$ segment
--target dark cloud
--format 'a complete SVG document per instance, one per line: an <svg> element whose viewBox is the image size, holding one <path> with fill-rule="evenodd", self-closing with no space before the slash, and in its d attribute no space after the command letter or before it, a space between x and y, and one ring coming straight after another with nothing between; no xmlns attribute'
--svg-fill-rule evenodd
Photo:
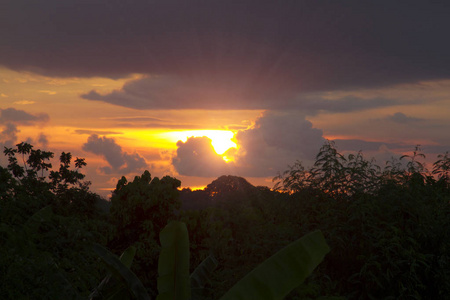
<svg viewBox="0 0 450 300"><path fill-rule="evenodd" d="M424 120L424 119L412 117L410 117L400 112L396 112L396 113L392 115L387 117L386 120L393 121L391 122L406 124L404 123L419 122Z"/></svg>
<svg viewBox="0 0 450 300"><path fill-rule="evenodd" d="M186 142L178 141L177 146L178 148L175 156L172 160L172 164L180 175L196 176L203 177L214 177L230 173L231 169L229 165L214 151L211 141L208 137L190 137Z"/></svg>
<svg viewBox="0 0 450 300"><path fill-rule="evenodd" d="M72 0L63 1L49 0L36 4L31 0L6 0L1 9L6 12L0 20L0 33L3 45L0 49L0 64L16 70L28 70L54 76L105 76L114 78L127 76L132 73L149 74L148 79L131 83L122 90L103 96L94 90L84 95L86 99L97 100L135 108L158 108L164 100L166 108L177 108L187 104L180 104L180 95L185 95L184 102L193 102L206 107L221 109L229 103L239 104L239 108L254 107L253 102L263 103L259 107L268 108L266 102L283 104L302 92L371 87L444 78L450 78L450 40L442 37L443 28L450 28L450 8L446 2L398 1L266 1L192 1L170 0L158 2L139 0L131 2L99 0L83 2Z"/></svg>
<svg viewBox="0 0 450 300"><path fill-rule="evenodd" d="M24 125L30 125L34 123L40 123L49 121L49 117L47 113L42 113L35 115L30 114L22 110L18 110L13 108L8 108L6 109L0 109L0 124L9 123Z"/></svg>
<svg viewBox="0 0 450 300"><path fill-rule="evenodd" d="M402 148L407 149L412 149L415 145L408 144L392 143L380 142L372 141L368 141L356 139L334 139L335 144L339 151L360 151L360 150L364 152L369 151L378 151L382 146L387 147L391 149L398 149Z"/></svg>
<svg viewBox="0 0 450 300"><path fill-rule="evenodd" d="M94 134L88 137L87 143L83 144L82 149L95 154L103 156L110 166L102 167L101 170L108 175L114 172L118 172L122 174L126 174L141 170L147 166L146 160L137 153L129 154L122 150L121 146L116 143L114 139L103 136L102 138Z"/></svg>
<svg viewBox="0 0 450 300"><path fill-rule="evenodd" d="M295 90L290 91L272 90L273 86L269 84L251 89L240 82L236 82L232 88L228 86L219 87L210 81L215 79L206 79L200 83L193 78L188 78L182 82L169 80L163 84L156 83L164 80L160 78L152 78L148 77L127 82L121 90L116 90L108 94L101 95L94 91L81 95L83 99L101 101L117 105L137 109L150 109L154 110L175 109L243 110L268 109L299 109L310 114L315 114L322 111L329 112L345 112L358 111L381 107L399 105L400 101L395 99L381 98L362 99L348 96L333 100L325 99L323 93L304 93L298 94ZM156 120L150 124L164 127L164 120ZM138 122L147 118L138 118L131 121Z"/></svg>
<svg viewBox="0 0 450 300"><path fill-rule="evenodd" d="M346 112L361 111L375 108L391 106L397 105L402 103L401 101L394 99L381 98L363 99L355 97L345 97L338 99L331 100L322 98L319 95L306 97L298 103L297 107L301 109L309 114L315 114L320 111L331 112L345 113Z"/></svg>

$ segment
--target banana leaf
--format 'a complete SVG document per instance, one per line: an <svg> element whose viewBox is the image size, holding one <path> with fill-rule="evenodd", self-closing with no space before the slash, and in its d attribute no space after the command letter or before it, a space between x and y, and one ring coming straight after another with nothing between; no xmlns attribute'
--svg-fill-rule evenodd
<svg viewBox="0 0 450 300"><path fill-rule="evenodd" d="M136 299L143 300L149 300L151 299L141 281L137 277L129 268L131 264L133 255L135 251L132 247L127 249L123 258L124 264L118 258L104 247L98 244L94 244L94 250L103 260L109 268L115 277L120 279L124 283L127 288L128 292ZM124 299L124 293L118 284L112 293L107 293L109 294L108 298L113 299Z"/></svg>
<svg viewBox="0 0 450 300"><path fill-rule="evenodd" d="M167 299L174 300L187 300L191 298L190 282L189 277L189 240L187 228L184 223L176 221L172 221L160 232L161 251L158 263L158 272L159 276L157 281L158 293L157 300L163 300Z"/></svg>
<svg viewBox="0 0 450 300"><path fill-rule="evenodd" d="M312 272L323 259L330 250L321 232L316 231L306 235L298 240L290 244L265 261L248 274L231 288L220 300L254 299L263 300L271 300L282 299L291 291L302 283Z"/></svg>
<svg viewBox="0 0 450 300"><path fill-rule="evenodd" d="M129 298L128 292L126 286L121 282L115 279L110 272L101 282L97 288L93 291L89 297L90 300L99 299L111 300L118 299L124 300ZM119 259L125 267L130 268L136 252L136 247L130 246L123 252Z"/></svg>
<svg viewBox="0 0 450 300"><path fill-rule="evenodd" d="M204 288L204 287L207 281L208 282L213 270L218 266L218 262L215 257L211 254L207 257L207 258L202 261L192 273L190 276L191 288Z"/></svg>
<svg viewBox="0 0 450 300"><path fill-rule="evenodd" d="M190 276L192 299L202 298L201 297L204 291L206 283L210 281L211 275L218 265L218 262L214 256L211 253L207 258L202 261L192 273Z"/></svg>

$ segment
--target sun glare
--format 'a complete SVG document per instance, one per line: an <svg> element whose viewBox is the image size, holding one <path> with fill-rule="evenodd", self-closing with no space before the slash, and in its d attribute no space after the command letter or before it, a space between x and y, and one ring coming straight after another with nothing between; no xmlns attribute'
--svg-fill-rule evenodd
<svg viewBox="0 0 450 300"><path fill-rule="evenodd" d="M234 134L232 131L224 130L195 130L191 131L185 131L169 132L164 135L169 136L176 141L181 140L185 143L189 137L201 137L205 136L211 139L214 150L217 154L222 155L229 149L237 146L232 140ZM224 157L225 160L231 160L227 157Z"/></svg>

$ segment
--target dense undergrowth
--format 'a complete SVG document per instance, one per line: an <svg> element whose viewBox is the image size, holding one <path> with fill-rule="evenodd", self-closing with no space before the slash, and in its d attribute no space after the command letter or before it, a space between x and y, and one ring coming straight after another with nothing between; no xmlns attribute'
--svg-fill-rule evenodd
<svg viewBox="0 0 450 300"><path fill-rule="evenodd" d="M196 266L212 253L219 264L199 298L217 299L253 268L283 247L307 233L320 228L332 250L306 282L294 290L287 299L445 299L450 293L450 158L448 153L441 155L429 171L422 162L423 155L417 147L412 155L389 162L383 169L361 154L340 155L332 142L328 142L321 149L313 166L307 169L299 162L275 178L275 189L253 186L241 177L222 176L200 191L179 190L180 181L172 177L154 178L147 171L128 182L124 177L119 181L109 203L91 191L80 170L85 164L83 159L72 160L70 153L61 153L59 169L53 171L48 161L54 153L36 150L25 142L4 151L8 159L8 166L0 167L0 285L0 299L87 299L108 272L91 246L97 242L118 255L132 244L136 249L136 257L131 268L148 290L149 295L156 296L157 261L160 252L159 233L170 220L184 221L189 233L191 266Z"/></svg>

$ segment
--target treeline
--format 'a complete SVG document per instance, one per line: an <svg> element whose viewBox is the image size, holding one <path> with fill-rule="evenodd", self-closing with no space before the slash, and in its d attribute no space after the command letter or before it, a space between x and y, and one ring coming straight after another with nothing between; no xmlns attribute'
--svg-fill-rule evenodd
<svg viewBox="0 0 450 300"><path fill-rule="evenodd" d="M199 298L216 300L253 268L291 242L316 229L322 231L331 250L313 274L286 298L295 299L446 299L450 293L450 158L448 153L441 155L429 171L421 161L423 155L417 147L412 155L389 162L383 169L360 153L342 156L331 142L327 142L320 150L312 167L307 169L299 162L275 178L275 189L253 186L243 178L234 176L221 176L201 191L179 190L181 182L174 177L152 178L148 171L130 181L123 177L119 180L110 200L106 201L91 191L80 170L86 165L83 159L75 159L68 153L61 153L59 170L54 171L48 162L54 153L34 149L25 142L4 151L9 163L0 169L0 299L73 299L102 298L101 294L94 292L108 271L91 246L96 243L119 255L130 246L135 246L136 255L131 268L153 297L157 296L158 258L160 252L159 233L171 220L179 220L187 225L190 244L190 264L192 269L212 254L218 262Z"/></svg>

